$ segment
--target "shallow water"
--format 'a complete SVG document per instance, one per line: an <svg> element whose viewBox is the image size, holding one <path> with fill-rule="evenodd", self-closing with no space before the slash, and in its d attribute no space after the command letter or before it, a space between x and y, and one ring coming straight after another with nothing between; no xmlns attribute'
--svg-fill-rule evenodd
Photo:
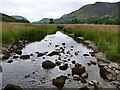
<svg viewBox="0 0 120 90"><path fill-rule="evenodd" d="M73 80L72 75L71 68L75 66L70 62L73 60L77 61L76 62L81 64L86 67L87 72L89 76L88 77L86 80L88 81L95 80L99 81L102 87L107 88L113 88L113 86L109 82L102 79L99 74L99 69L97 65L93 65L89 66L86 64L91 60L98 60L94 57L90 56L84 57L83 54L90 54L88 53L93 51L92 50L87 48L88 47L81 45L83 44L78 43L68 36L59 31L55 33L57 34L52 35L48 35L40 42L34 42L27 45L22 50L23 53L21 54L32 54L34 55L29 58L31 59L24 60L17 58L19 59L12 59L15 60L11 63L7 63L7 59L6 61L2 61L1 63L3 68L2 77L2 82L3 88L6 84L10 83L18 85L22 87L23 88L41 88L39 87L48 88L55 88L54 84L53 86L52 84L52 80L61 75L65 75L70 74L69 79L67 79L65 84L64 87L65 88L79 88L82 86L84 86L88 84L83 84L79 81L77 81ZM65 52L70 51L71 51L72 55L73 55L72 57L68 55L68 56L61 54L62 59L70 59L72 60L67 63L69 63L69 67L67 70L63 71L59 70L59 68L57 65L55 68L47 70L42 68L42 62L46 60L50 60L53 62L55 62L56 58L57 60L59 56L56 55L51 57L49 56L44 55L43 57L37 57L37 53L35 52L50 52L56 49L55 44L59 45L59 47L63 47L62 43L65 43ZM75 50L81 52L77 55L74 55ZM70 50L71 46L75 46L73 48L73 51ZM9 60L11 60L14 54L8 59ZM25 77L26 75L30 75L26 78ZM42 58L45 57L45 59ZM50 44L51 42L51 46Z"/></svg>

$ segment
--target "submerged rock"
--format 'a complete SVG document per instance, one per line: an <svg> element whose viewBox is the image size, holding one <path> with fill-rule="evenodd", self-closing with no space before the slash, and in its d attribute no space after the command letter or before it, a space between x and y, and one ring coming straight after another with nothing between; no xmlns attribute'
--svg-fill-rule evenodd
<svg viewBox="0 0 120 90"><path fill-rule="evenodd" d="M7 84L3 90L21 90L23 89L19 86L12 84Z"/></svg>
<svg viewBox="0 0 120 90"><path fill-rule="evenodd" d="M66 80L67 78L67 76L61 76L63 75L60 76L55 79L53 79L52 84L56 86L58 88L63 88Z"/></svg>
<svg viewBox="0 0 120 90"><path fill-rule="evenodd" d="M72 68L72 75L76 74L80 76L84 73L86 72L86 70L84 66L80 66L78 67L74 66L76 67Z"/></svg>
<svg viewBox="0 0 120 90"><path fill-rule="evenodd" d="M46 69L50 69L55 67L56 65L52 62L48 60L46 62L45 60L42 64L42 67Z"/></svg>
<svg viewBox="0 0 120 90"><path fill-rule="evenodd" d="M29 59L30 57L30 55L22 55L21 54L20 59Z"/></svg>
<svg viewBox="0 0 120 90"><path fill-rule="evenodd" d="M103 66L105 67L100 68L100 75L103 79L107 79L111 81L114 80L118 79L117 78L117 73L115 72L116 71L111 69L107 66Z"/></svg>

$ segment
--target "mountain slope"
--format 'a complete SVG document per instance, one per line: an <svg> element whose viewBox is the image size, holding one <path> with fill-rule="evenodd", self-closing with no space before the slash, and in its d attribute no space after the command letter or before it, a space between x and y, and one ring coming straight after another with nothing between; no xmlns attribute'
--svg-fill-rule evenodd
<svg viewBox="0 0 120 90"><path fill-rule="evenodd" d="M49 24L52 19L54 23L54 19L50 18L44 18L38 21L32 22L34 24Z"/></svg>
<svg viewBox="0 0 120 90"><path fill-rule="evenodd" d="M110 23L112 22L117 23L116 21L118 17L118 6L119 2L117 3L113 3L101 2L97 2L94 4L89 4L82 7L80 9L70 13L70 14L63 15L60 19L55 20L55 23L103 23L107 24L105 23Z"/></svg>
<svg viewBox="0 0 120 90"><path fill-rule="evenodd" d="M2 18L0 21L5 22L14 22L27 23L31 23L26 19L27 20L23 19L17 19L12 16L7 15L2 13L0 13L0 15Z"/></svg>

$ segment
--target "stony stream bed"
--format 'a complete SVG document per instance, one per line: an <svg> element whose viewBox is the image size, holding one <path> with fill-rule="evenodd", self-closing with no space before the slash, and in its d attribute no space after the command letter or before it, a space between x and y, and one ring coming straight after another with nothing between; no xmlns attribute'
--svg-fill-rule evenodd
<svg viewBox="0 0 120 90"><path fill-rule="evenodd" d="M93 50L88 48L81 43L78 43L72 39L72 38L67 35L66 35L59 31L57 31L56 34L51 35L47 35L44 39L39 42L35 42L27 44L22 50L22 55L29 55L28 59L25 59L19 58L21 56L15 53L11 53L11 55L9 58L9 59L2 61L2 59L0 64L1 64L3 70L4 71L0 72L2 75L2 87L4 87L8 84L14 84L19 86L23 88L53 88L57 89L55 85L53 85L53 79L54 79L61 76L66 76L67 78L65 81L63 89L64 88L80 88L86 86L90 88L94 88L96 86L89 85L89 82L93 80L95 80L100 83L98 84L99 89L106 88L116 88L115 85L111 84L111 81L105 80L100 76L100 70L97 64L97 58L93 56L92 57L90 52L93 52ZM82 79L76 75L77 76L73 75L72 70L75 66L76 65L81 65L85 67L86 71L85 71L88 75L88 77L84 79ZM55 67L54 68L46 69L42 67L42 63L47 60L48 60L54 63L55 64L56 62L60 62L60 65L55 65ZM67 68L63 70L59 68L61 67L59 66L65 65L63 64L67 64ZM59 54L51 55L49 54L54 51L60 52ZM19 57L17 58L13 59L14 55L15 56ZM75 78L79 78L79 80L77 79ZM112 82L116 82L118 81L114 81Z"/></svg>

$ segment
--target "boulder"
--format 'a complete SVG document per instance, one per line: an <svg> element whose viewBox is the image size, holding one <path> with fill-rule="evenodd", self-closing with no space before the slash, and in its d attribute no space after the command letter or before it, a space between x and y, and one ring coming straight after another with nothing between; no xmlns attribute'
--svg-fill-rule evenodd
<svg viewBox="0 0 120 90"><path fill-rule="evenodd" d="M84 73L86 72L86 70L84 66L80 66L78 67L74 66L76 67L72 68L72 75L76 74L80 76Z"/></svg>
<svg viewBox="0 0 120 90"><path fill-rule="evenodd" d="M67 78L67 76L61 76L63 75L60 76L55 79L53 79L52 84L56 86L58 88L63 88L66 80Z"/></svg>
<svg viewBox="0 0 120 90"><path fill-rule="evenodd" d="M65 65L59 66L60 71L61 70L67 70L68 68L68 64L63 64Z"/></svg>
<svg viewBox="0 0 120 90"><path fill-rule="evenodd" d="M12 84L7 84L3 90L21 90L23 89L19 86Z"/></svg>
<svg viewBox="0 0 120 90"><path fill-rule="evenodd" d="M29 59L30 57L30 55L22 55L21 54L20 59Z"/></svg>
<svg viewBox="0 0 120 90"><path fill-rule="evenodd" d="M48 60L46 62L45 60L42 64L42 67L46 69L50 69L55 67L56 65L52 62Z"/></svg>
<svg viewBox="0 0 120 90"><path fill-rule="evenodd" d="M109 66L105 66L105 67L100 68L100 75L103 79L107 79L111 81L118 79L117 78L117 73L115 72L116 71L109 68L107 67Z"/></svg>

